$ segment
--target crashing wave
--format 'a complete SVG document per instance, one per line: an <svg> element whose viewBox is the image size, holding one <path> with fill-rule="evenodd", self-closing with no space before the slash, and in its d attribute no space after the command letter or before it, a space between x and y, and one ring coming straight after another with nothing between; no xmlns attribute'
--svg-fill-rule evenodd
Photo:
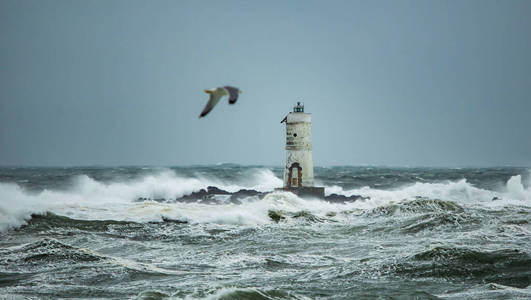
<svg viewBox="0 0 531 300"><path fill-rule="evenodd" d="M326 187L326 201L302 199L290 193L272 191L283 183L270 169L255 169L240 182L227 182L216 178L197 175L184 177L170 170L166 170L136 179L107 182L98 181L85 175L76 176L69 188L45 190L38 192L32 192L14 183L0 183L0 231L19 227L27 222L33 214L43 214L47 212L82 220L108 220L142 222L162 222L166 220L176 220L180 222L234 224L260 224L272 222L268 214L270 210L284 210L293 213L309 210L313 215L320 217L347 211L362 210L387 209L400 202L400 211L435 208L448 209L474 205L479 205L489 208L512 206L531 206L531 190L524 185L520 175L511 177L502 191L485 190L473 186L464 179L459 181L442 183L419 183L392 190L383 190L366 187L357 189L347 190L337 186ZM492 202L493 198L500 199Z"/></svg>

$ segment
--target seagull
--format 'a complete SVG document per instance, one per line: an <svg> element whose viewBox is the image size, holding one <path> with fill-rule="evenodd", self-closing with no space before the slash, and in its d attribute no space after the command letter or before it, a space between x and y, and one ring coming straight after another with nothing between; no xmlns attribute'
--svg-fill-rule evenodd
<svg viewBox="0 0 531 300"><path fill-rule="evenodd" d="M199 118L203 117L208 114L219 101L223 96L229 96L229 104L235 104L238 98L238 95L243 92L236 87L228 86L223 87L219 87L213 90L205 89L207 90L203 90L210 95L209 101L201 113Z"/></svg>

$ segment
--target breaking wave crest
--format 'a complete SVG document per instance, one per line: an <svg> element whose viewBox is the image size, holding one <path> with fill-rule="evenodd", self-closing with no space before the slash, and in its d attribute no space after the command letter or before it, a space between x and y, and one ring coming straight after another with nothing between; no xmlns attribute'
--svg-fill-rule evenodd
<svg viewBox="0 0 531 300"><path fill-rule="evenodd" d="M487 190L475 187L465 179L457 181L449 181L442 183L424 183L418 182L414 184L397 189L389 190L381 190L368 187L364 187L357 189L345 190L339 186L335 186L327 187L326 192L339 194L347 196L356 195L371 198L373 201L367 203L369 209L390 203L394 203L405 200L412 200L420 197L432 199L440 199L457 203L470 205L479 204L493 207L494 206L516 205L527 206L531 205L531 182L526 185L524 185L521 175L511 176L504 189L497 191Z"/></svg>
<svg viewBox="0 0 531 300"><path fill-rule="evenodd" d="M18 227L26 223L33 214L42 214L49 212L74 219L87 220L108 220L142 222L159 222L167 219L195 223L244 224L260 224L272 222L271 213L283 216L300 216L301 211L321 219L341 212L356 210L370 210L406 201L414 201L421 198L445 200L444 205L453 205L448 203L455 203L458 207L472 205L480 205L490 208L509 206L531 206L531 193L530 184L524 184L520 175L511 177L503 190L495 191L481 189L473 186L465 179L440 183L419 183L392 190L383 190L366 187L346 191L340 186L325 187L327 196L335 194L348 197L358 195L368 198L355 201L338 201L334 203L312 199L302 199L291 193L274 192L274 188L282 186L282 182L270 169L255 169L241 180L229 182L218 178L201 176L182 176L171 170L165 170L133 180L118 180L111 182L98 181L86 175L79 175L74 177L70 186L64 190L54 189L32 192L15 183L0 183L0 231ZM180 202L175 200L210 186L214 186L230 193L247 190L268 194L263 197L248 196L237 203L223 202L224 197L216 198L220 202L214 205L195 202ZM428 205L441 205L438 201Z"/></svg>
<svg viewBox="0 0 531 300"><path fill-rule="evenodd" d="M302 295L298 295L292 292L288 292L280 290L263 290L252 288L237 288L233 287L231 288L222 288L208 296L204 298L208 300L213 299L256 299L260 300L277 299L310 299Z"/></svg>
<svg viewBox="0 0 531 300"><path fill-rule="evenodd" d="M75 218L103 220L109 219L142 221L154 221L152 214L158 211L158 215L155 219L161 219L160 212L167 210L172 205L152 203L150 200L145 203L134 203L138 198L159 199L175 199L210 186L216 186L231 192L235 192L241 189L250 189L260 191L272 191L275 187L282 186L282 181L275 176L269 169L257 169L249 176L245 177L243 182L233 183L214 178L197 175L193 177L183 177L170 170L166 170L134 180L112 182L108 183L99 181L85 175L78 175L73 178L70 187L64 190L45 190L38 192L32 192L14 183L0 183L0 231L25 224L32 214L41 214L47 211Z"/></svg>

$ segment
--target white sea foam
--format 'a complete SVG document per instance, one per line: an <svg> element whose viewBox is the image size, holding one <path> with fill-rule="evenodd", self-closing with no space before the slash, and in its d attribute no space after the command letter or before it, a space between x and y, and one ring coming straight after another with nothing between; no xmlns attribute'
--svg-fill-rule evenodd
<svg viewBox="0 0 531 300"><path fill-rule="evenodd" d="M17 227L23 225L32 213L41 213L47 210L43 207L36 204L36 198L28 197L24 191L17 184L0 183L0 231L3 231L11 227Z"/></svg>
<svg viewBox="0 0 531 300"><path fill-rule="evenodd" d="M225 287L221 287L212 294L201 298L208 300L216 299L235 298L239 298L246 297L253 298L274 299L268 295L267 291L263 291L259 289L251 288L226 287ZM296 295L296 297L294 293L290 293L293 297L290 298L303 299L311 299L307 297L302 295ZM198 299L197 297L191 296L187 296L183 299L189 300L187 299Z"/></svg>
<svg viewBox="0 0 531 300"><path fill-rule="evenodd" d="M0 231L21 226L35 213L40 214L47 211L77 219L94 220L125 220L139 222L160 221L165 218L187 221L193 223L240 224L262 224L271 222L267 212L271 210L290 212L308 211L317 216L323 216L330 212L338 212L356 209L369 209L409 199L413 199L418 196L453 201L462 205L480 205L488 207L511 206L531 206L531 191L528 184L524 185L520 175L510 177L504 190L496 191L484 190L473 186L465 180L442 183L419 183L392 190L380 190L367 187L349 190L336 186L326 187L327 194L335 193L348 196L360 195L371 199L342 204L330 203L323 201L302 199L290 193L274 192L259 201L248 201L241 204L227 204L173 203L149 201L138 202L138 197L174 199L211 185L233 192L243 189L252 189L262 191L271 191L283 183L268 169L256 169L238 183L228 183L218 179L198 176L192 177L182 177L169 170L146 176L136 180L106 183L97 181L85 175L76 177L71 187L66 190L47 190L37 193L29 192L16 184L8 183L0 183ZM492 201L495 196L501 200Z"/></svg>
<svg viewBox="0 0 531 300"><path fill-rule="evenodd" d="M345 190L338 186L326 187L326 193L330 194L334 193L347 196L358 195L365 197L370 197L372 201L365 201L366 208L372 208L390 203L422 197L452 201L464 205L482 205L490 207L499 206L512 205L531 206L531 189L525 186L520 175L511 176L503 190L497 191L486 190L475 187L464 179L457 181L450 181L443 183L416 183L396 189L388 190L381 190L364 187L357 189ZM497 198L498 200L492 201Z"/></svg>
<svg viewBox="0 0 531 300"><path fill-rule="evenodd" d="M527 188L523 185L523 181L520 174L515 176L512 176L508 181L506 186L507 190L506 194L510 199L531 201L531 188ZM531 182L529 182L527 186L531 186ZM530 180L528 181L531 181L531 177Z"/></svg>
<svg viewBox="0 0 531 300"><path fill-rule="evenodd" d="M140 221L157 221L164 217L172 217L209 222L223 221L223 217L201 217L200 208L184 204L163 204L149 201L142 203L135 202L138 198L161 199L174 199L210 186L214 186L231 192L235 192L241 189L251 189L265 192L281 186L283 182L267 169L257 169L243 178L242 183L226 183L221 180L202 176L188 177L179 176L169 169L136 180L106 183L97 181L85 175L75 177L70 188L66 190L47 190L37 193L28 192L16 184L8 183L0 183L0 230L5 230L12 227L17 227L25 223L33 213L39 214L48 211L73 218L102 220L109 219ZM238 212L228 209L236 219L241 219L241 223L251 222L241 218ZM181 214L187 210L191 217ZM218 210L224 209L214 206Z"/></svg>

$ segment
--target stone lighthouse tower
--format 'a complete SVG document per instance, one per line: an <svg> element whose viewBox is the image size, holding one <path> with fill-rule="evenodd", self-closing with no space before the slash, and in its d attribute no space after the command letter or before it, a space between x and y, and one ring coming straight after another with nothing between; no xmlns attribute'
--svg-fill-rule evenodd
<svg viewBox="0 0 531 300"><path fill-rule="evenodd" d="M300 195L324 197L324 188L320 187L314 187L314 178L312 154L311 131L311 114L304 112L304 105L298 102L294 109L280 123L286 123L286 163L284 173L284 190L288 190Z"/></svg>

